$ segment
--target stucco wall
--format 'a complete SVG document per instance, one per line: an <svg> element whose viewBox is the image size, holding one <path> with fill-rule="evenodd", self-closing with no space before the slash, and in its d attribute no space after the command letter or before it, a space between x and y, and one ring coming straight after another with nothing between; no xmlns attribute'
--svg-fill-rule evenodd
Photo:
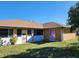
<svg viewBox="0 0 79 59"><path fill-rule="evenodd" d="M13 29L13 37L17 37L17 29Z"/></svg>
<svg viewBox="0 0 79 59"><path fill-rule="evenodd" d="M17 37L15 45L16 44L22 44L22 37Z"/></svg>
<svg viewBox="0 0 79 59"><path fill-rule="evenodd" d="M63 33L63 40L71 40L76 38L76 37L75 33Z"/></svg>
<svg viewBox="0 0 79 59"><path fill-rule="evenodd" d="M56 28L55 31L56 41L61 41L62 39L62 31L61 33L62 29L60 28Z"/></svg>
<svg viewBox="0 0 79 59"><path fill-rule="evenodd" d="M22 43L26 43L27 38L26 34L27 36L27 30L26 29L22 29L22 34L21 32L22 39Z"/></svg>
<svg viewBox="0 0 79 59"><path fill-rule="evenodd" d="M43 32L44 37L44 41L49 41L49 29L44 29Z"/></svg>
<svg viewBox="0 0 79 59"><path fill-rule="evenodd" d="M49 40L52 41L56 41L55 29L50 29L50 33Z"/></svg>
<svg viewBox="0 0 79 59"><path fill-rule="evenodd" d="M61 41L63 36L61 32L62 30L62 28L56 28L52 29L45 29L44 32L44 40L49 41L50 41L50 37L49 39L50 33L49 32L50 30L55 31L55 41Z"/></svg>

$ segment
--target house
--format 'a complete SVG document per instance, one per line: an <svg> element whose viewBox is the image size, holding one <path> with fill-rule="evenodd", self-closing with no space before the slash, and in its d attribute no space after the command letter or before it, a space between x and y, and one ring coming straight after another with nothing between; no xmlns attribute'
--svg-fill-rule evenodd
<svg viewBox="0 0 79 59"><path fill-rule="evenodd" d="M28 42L32 42L43 41L63 41L65 39L64 36L68 37L66 36L70 34L69 33L68 31L68 34L67 34L63 36L64 32L63 28L64 30L64 28L69 28L67 27L66 27L57 23L53 22L43 23L45 24L30 21L18 20L0 20L0 36L4 43L8 44L10 41L10 39L13 35L13 37L17 37L16 42L16 44L20 44ZM66 30L68 29L65 29Z"/></svg>

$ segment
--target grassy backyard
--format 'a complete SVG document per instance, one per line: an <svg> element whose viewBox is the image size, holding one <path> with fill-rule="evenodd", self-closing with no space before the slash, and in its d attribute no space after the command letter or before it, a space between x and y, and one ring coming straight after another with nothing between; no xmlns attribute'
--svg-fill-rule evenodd
<svg viewBox="0 0 79 59"><path fill-rule="evenodd" d="M18 45L4 46L0 47L0 57L10 57L8 58L13 57L17 57L15 58L20 57L20 58L23 57L21 58L27 57L25 58L38 57L36 58L41 57L49 58L53 57L57 58L58 57L64 57L62 58L67 57L79 57L79 41L75 40L70 40L72 41L57 42L45 42L33 43L29 43Z"/></svg>

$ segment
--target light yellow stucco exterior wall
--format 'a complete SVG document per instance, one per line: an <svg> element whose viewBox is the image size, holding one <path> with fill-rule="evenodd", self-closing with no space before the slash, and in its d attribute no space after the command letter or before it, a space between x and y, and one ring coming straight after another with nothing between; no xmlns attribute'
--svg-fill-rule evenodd
<svg viewBox="0 0 79 59"><path fill-rule="evenodd" d="M13 29L13 37L17 37L17 29L15 29L17 28Z"/></svg>
<svg viewBox="0 0 79 59"><path fill-rule="evenodd" d="M51 29L46 29L43 31L44 35L43 33L44 37L45 42L46 41L50 41L49 35L50 37L50 32L48 31L55 31L55 41L60 41L64 38L62 38L62 33L61 35L62 28L55 28Z"/></svg>
<svg viewBox="0 0 79 59"><path fill-rule="evenodd" d="M71 40L76 39L76 34L74 33L64 33L63 36L63 40Z"/></svg>

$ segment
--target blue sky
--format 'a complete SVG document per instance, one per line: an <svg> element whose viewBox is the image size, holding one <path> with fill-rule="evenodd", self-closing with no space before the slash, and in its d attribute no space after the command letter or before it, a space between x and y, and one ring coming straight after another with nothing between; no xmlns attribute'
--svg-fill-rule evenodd
<svg viewBox="0 0 79 59"><path fill-rule="evenodd" d="M52 1L47 2L49 1L45 2L45 1L40 2L42 1L38 2L40 1L37 2L33 1L25 1L21 2L23 1L11 2L13 1L9 2L8 1L6 2L1 2L0 0L0 20L13 20L18 19L29 20L37 22L45 23L46 22L52 22L50 21L55 22L56 22L60 23L65 24L68 17L68 14L67 14L70 7L74 5L75 5L76 1L67 1L69 2L65 1L64 2L62 1L56 1L58 2Z"/></svg>

